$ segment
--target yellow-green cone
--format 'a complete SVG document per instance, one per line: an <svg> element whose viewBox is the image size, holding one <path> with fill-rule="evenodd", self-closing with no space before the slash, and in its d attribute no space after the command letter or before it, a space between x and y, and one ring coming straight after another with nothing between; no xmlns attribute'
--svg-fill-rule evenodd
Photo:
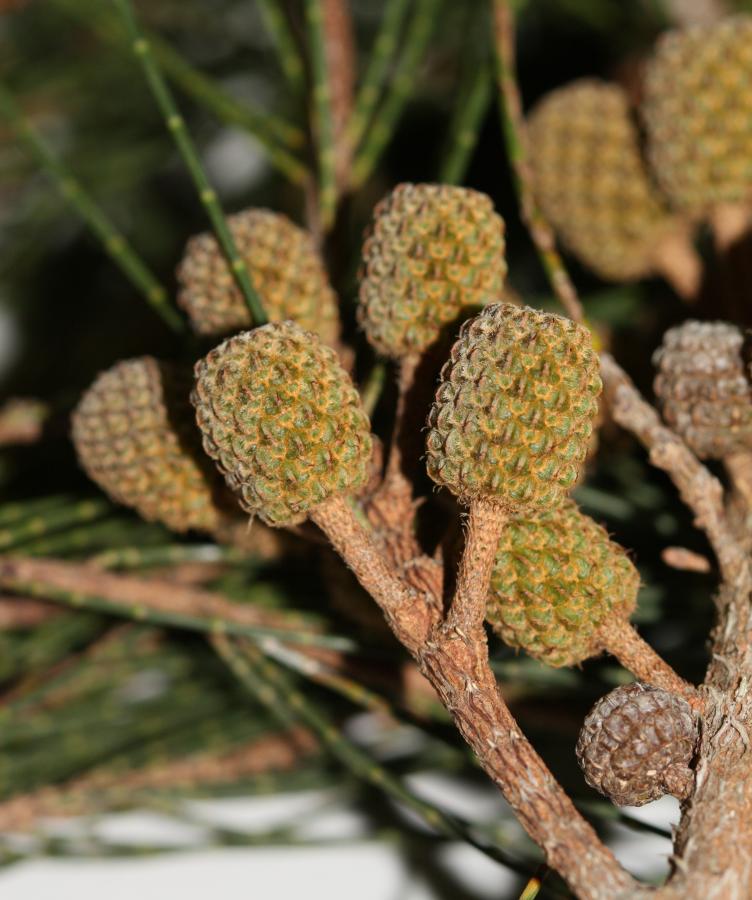
<svg viewBox="0 0 752 900"><path fill-rule="evenodd" d="M610 540L605 530L579 511L574 501L567 501L560 506L530 517L514 517L506 525L498 546L487 607L487 620L504 642L552 666L574 665L600 651L598 631L612 616L627 620L635 606L640 577L623 549Z"/></svg>
<svg viewBox="0 0 752 900"><path fill-rule="evenodd" d="M325 269L309 234L295 225L286 216L263 209L249 209L228 218L228 223L239 252L248 269L249 276L270 321L293 320L306 329L316 332L326 344L336 343L340 330L336 297L329 283ZM208 337L222 337L252 325L251 315L215 237L208 232L191 238L177 272L180 289L178 301L188 314L194 331Z"/></svg>
<svg viewBox="0 0 752 900"><path fill-rule="evenodd" d="M72 436L79 461L87 473L113 500L135 509L144 519L160 522L179 533L193 528L213 533L223 518L215 502L216 489L225 490L201 450L200 436L196 428L189 400L191 377L175 367L146 356L121 362L99 375L81 399L72 417Z"/></svg>
<svg viewBox="0 0 752 900"><path fill-rule="evenodd" d="M373 222L363 248L363 268L360 292L359 319L369 341L381 353L396 358L423 352L439 338L444 328L475 312L482 306L501 295L506 273L503 219L495 213L490 198L476 191L448 185L420 184L400 184L375 208Z"/></svg>
<svg viewBox="0 0 752 900"><path fill-rule="evenodd" d="M597 359L588 330L566 318L506 304L494 304L465 324L445 366L428 421L427 470L434 481L450 489L465 504L479 499L495 501L512 512L541 509L561 503L575 483L587 451L601 387Z"/></svg>
<svg viewBox="0 0 752 900"><path fill-rule="evenodd" d="M333 495L353 493L368 480L372 445L368 419L361 406L359 395L334 353L313 335L291 322L273 323L229 338L196 364L196 385L192 397L206 452L215 460L231 488L239 494L244 509L271 525L281 526L302 522L311 510Z"/></svg>
<svg viewBox="0 0 752 900"><path fill-rule="evenodd" d="M676 208L699 217L718 205L748 203L752 198L752 16L739 14L709 26L698 26L669 32L659 41L654 55L646 70L643 108L651 163L660 184Z"/></svg>
<svg viewBox="0 0 752 900"><path fill-rule="evenodd" d="M528 120L529 151L535 194L542 209L568 249L599 276L607 280L624 281L642 278L655 273L657 246L679 227L677 219L670 214L651 181L640 151L638 133L625 92L619 86L594 79L582 79L551 92L536 105Z"/></svg>

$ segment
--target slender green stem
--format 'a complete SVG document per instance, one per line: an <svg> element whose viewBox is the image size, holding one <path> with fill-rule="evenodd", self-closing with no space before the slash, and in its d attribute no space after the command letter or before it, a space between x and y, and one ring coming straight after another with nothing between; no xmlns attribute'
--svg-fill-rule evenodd
<svg viewBox="0 0 752 900"><path fill-rule="evenodd" d="M14 501L0 505L0 528L4 528L20 521L75 502L75 498L67 495L53 495L29 500Z"/></svg>
<svg viewBox="0 0 752 900"><path fill-rule="evenodd" d="M555 237L551 228L538 206L534 196L527 155L525 126L519 89L515 72L515 43L514 14L509 0L493 0L493 39L499 95L502 128L523 219L531 235L543 268L557 296L569 316L576 321L583 322L584 315L577 293L561 257L556 248Z"/></svg>
<svg viewBox="0 0 752 900"><path fill-rule="evenodd" d="M351 678L336 673L319 661L307 655L302 654L274 639L263 639L258 643L264 654L311 681L323 686L345 698L355 705L374 712L393 714L392 707L388 700Z"/></svg>
<svg viewBox="0 0 752 900"><path fill-rule="evenodd" d="M383 361L377 361L371 370L361 390L361 401L364 409L370 418L377 406L383 392L384 387L386 383L387 367Z"/></svg>
<svg viewBox="0 0 752 900"><path fill-rule="evenodd" d="M27 542L83 523L99 520L113 511L110 504L102 500L86 500L40 512L18 522L11 523L0 529L0 551L6 551Z"/></svg>
<svg viewBox="0 0 752 900"><path fill-rule="evenodd" d="M171 92L152 53L149 43L143 35L134 15L131 0L113 0L125 23L132 43L132 50L142 67L148 84L164 116L167 127L170 132L195 184L200 200L206 211L221 246L228 260L232 273L248 307L255 325L264 324L267 320L261 301L251 282L246 263L239 254L217 196L208 180L184 121L176 106Z"/></svg>
<svg viewBox="0 0 752 900"><path fill-rule="evenodd" d="M0 82L0 113L8 122L36 159L40 166L53 181L63 197L78 214L116 264L168 326L178 332L185 331L185 322L169 303L167 290L157 279L135 252L126 239L63 163L53 154L21 112L8 88Z"/></svg>
<svg viewBox="0 0 752 900"><path fill-rule="evenodd" d="M282 71L295 97L302 101L304 89L305 72L299 49L279 0L256 0L264 25L275 46Z"/></svg>
<svg viewBox="0 0 752 900"><path fill-rule="evenodd" d="M304 147L305 135L301 129L284 120L255 109L237 100L220 87L215 81L193 66L168 43L157 34L144 30L157 61L167 76L188 95L215 114L220 120L243 129L259 141L267 152L272 163L293 181L303 184L307 174L306 167L288 151ZM104 40L121 47L128 39L117 20L96 0L54 0L57 7L93 29Z"/></svg>
<svg viewBox="0 0 752 900"><path fill-rule="evenodd" d="M419 0L408 27L403 49L390 83L390 88L375 116L356 154L352 170L351 187L355 189L362 185L370 175L392 135L413 87L417 71L438 18L439 8L443 0Z"/></svg>
<svg viewBox="0 0 752 900"><path fill-rule="evenodd" d="M321 0L305 0L305 14L310 48L313 83L312 89L313 93L314 131L316 138L316 149L318 165L318 198L320 222L324 231L328 231L334 222L337 200L335 140L330 83L327 70L322 8Z"/></svg>
<svg viewBox="0 0 752 900"><path fill-rule="evenodd" d="M461 86L459 96L449 128L448 139L439 171L439 182L451 184L459 184L463 181L474 149L477 143L481 125L491 97L492 79L491 67L474 59L468 69L468 75Z"/></svg>
<svg viewBox="0 0 752 900"><path fill-rule="evenodd" d="M407 14L409 0L387 0L382 20L366 70L356 96L354 107L347 129L346 135L351 147L356 148L359 144L370 123L398 47L400 30Z"/></svg>
<svg viewBox="0 0 752 900"><path fill-rule="evenodd" d="M178 564L188 562L211 563L249 563L249 553L234 548L213 544L170 544L151 547L130 546L119 547L104 551L91 558L89 562L102 568L113 569L129 569Z"/></svg>
<svg viewBox="0 0 752 900"><path fill-rule="evenodd" d="M360 779L385 792L388 796L417 813L427 825L445 836L467 842L495 860L512 869L530 874L529 868L474 834L472 826L425 801L407 788L404 783L378 764L372 757L345 739L329 716L311 698L300 693L279 666L264 657L258 647L247 642L239 646L223 635L212 639L215 649L244 687L261 703L273 711L284 710L309 726L330 753Z"/></svg>

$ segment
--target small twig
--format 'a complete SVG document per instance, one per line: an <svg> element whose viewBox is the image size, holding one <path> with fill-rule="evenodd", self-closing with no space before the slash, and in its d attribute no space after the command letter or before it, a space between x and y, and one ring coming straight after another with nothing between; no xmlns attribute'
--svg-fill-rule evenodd
<svg viewBox="0 0 752 900"><path fill-rule="evenodd" d="M722 255L726 253L740 241L741 241L752 225L752 211L747 204L727 204L719 204L712 212L710 218L716 249Z"/></svg>
<svg viewBox="0 0 752 900"><path fill-rule="evenodd" d="M208 180L182 116L178 110L171 92L162 74L148 42L143 35L134 15L131 0L113 0L127 28L132 44L132 51L143 69L147 82L162 113L168 128L195 184L199 198L210 220L220 245L227 258L233 276L246 302L255 325L263 325L267 320L261 301L251 282L246 263L240 255L227 223L217 195Z"/></svg>
<svg viewBox="0 0 752 900"><path fill-rule="evenodd" d="M665 564L675 569L700 573L709 573L712 569L709 561L706 557L702 555L683 547L671 547L666 547L662 552L661 557Z"/></svg>
<svg viewBox="0 0 752 900"><path fill-rule="evenodd" d="M504 510L496 504L482 500L476 500L470 505L466 533L465 545L459 568L455 593L444 627L469 635L477 636L478 640L483 640L483 626L492 571L500 537L508 518Z"/></svg>
<svg viewBox="0 0 752 900"><path fill-rule="evenodd" d="M685 230L677 230L660 241L654 252L654 267L665 279L685 302L692 303L698 299L703 277L703 264L701 258L692 244L691 235Z"/></svg>
<svg viewBox="0 0 752 900"><path fill-rule="evenodd" d="M605 650L618 659L620 663L640 681L681 696L697 709L702 710L702 703L695 687L680 677L667 662L660 657L637 633L628 623L619 620L610 623L600 631L599 637Z"/></svg>
<svg viewBox="0 0 752 900"><path fill-rule="evenodd" d="M115 226L62 162L51 152L22 114L9 90L0 82L0 113L11 125L18 136L27 146L47 175L52 179L63 198L72 206L118 267L169 327L178 332L184 332L186 328L185 322L168 301L168 291L157 279L132 248L124 236Z"/></svg>
<svg viewBox="0 0 752 900"><path fill-rule="evenodd" d="M16 398L6 401L0 408L0 446L34 444L42 437L44 423L49 415L49 408L39 400L20 398Z"/></svg>

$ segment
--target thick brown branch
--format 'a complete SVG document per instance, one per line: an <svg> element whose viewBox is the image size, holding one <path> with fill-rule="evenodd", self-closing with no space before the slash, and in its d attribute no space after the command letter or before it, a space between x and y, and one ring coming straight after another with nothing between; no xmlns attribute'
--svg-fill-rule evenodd
<svg viewBox="0 0 752 900"><path fill-rule="evenodd" d="M410 652L416 651L423 643L438 620L438 610L421 600L420 595L406 583L396 576L371 534L361 525L347 501L340 497L333 497L312 511L311 518L328 538L334 548L351 569L362 586L376 601L383 611L391 628L400 638Z"/></svg>
<svg viewBox="0 0 752 900"><path fill-rule="evenodd" d="M745 900L752 895L752 777L752 636L750 626L750 597L752 593L752 573L747 563L733 582L725 585L718 596L719 622L713 638L711 663L702 689L705 703L700 747L695 768L695 791L681 821L676 839L674 855L675 872L667 885L655 894L661 900Z"/></svg>
<svg viewBox="0 0 752 900"><path fill-rule="evenodd" d="M580 898L616 898L637 887L633 879L623 870L586 820L581 816L519 728L501 696L488 661L488 654L483 627L470 634L441 623L436 599L411 590L394 576L374 541L357 520L352 510L343 500L330 500L315 512L314 518L363 585L380 605L397 638L411 652L485 770L504 795L531 838L543 849L548 863L561 874ZM461 607L465 595L459 594ZM461 608L458 617L466 617Z"/></svg>

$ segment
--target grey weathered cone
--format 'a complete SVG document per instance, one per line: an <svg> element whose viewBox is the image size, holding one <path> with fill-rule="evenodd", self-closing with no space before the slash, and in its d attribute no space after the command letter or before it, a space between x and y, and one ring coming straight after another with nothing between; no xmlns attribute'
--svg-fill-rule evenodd
<svg viewBox="0 0 752 900"><path fill-rule="evenodd" d="M588 784L620 806L640 806L668 794L684 799L691 793L694 775L690 767L695 751L698 735L697 715L685 700L664 690L636 682L617 688L600 699L585 718L576 747L577 758Z"/></svg>
<svg viewBox="0 0 752 900"><path fill-rule="evenodd" d="M744 338L740 328L724 322L704 322L689 320L665 333L662 344L653 357L656 368L655 391L666 421L700 457L717 459L752 447L752 385L742 354Z"/></svg>

